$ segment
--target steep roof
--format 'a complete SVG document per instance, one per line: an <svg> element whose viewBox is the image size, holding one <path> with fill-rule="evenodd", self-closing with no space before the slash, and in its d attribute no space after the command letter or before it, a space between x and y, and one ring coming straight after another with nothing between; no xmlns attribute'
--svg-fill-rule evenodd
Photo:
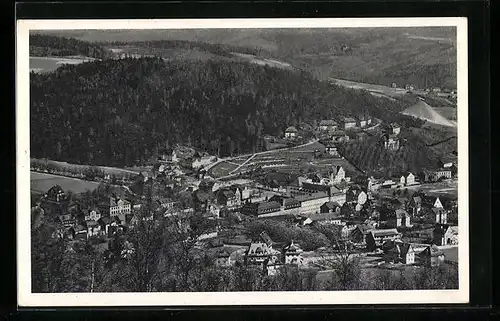
<svg viewBox="0 0 500 321"><path fill-rule="evenodd" d="M401 218L409 216L408 215L407 211L403 209L396 209L395 213L397 218Z"/></svg>
<svg viewBox="0 0 500 321"><path fill-rule="evenodd" d="M288 127L285 131L285 132L292 133L298 133L298 130L293 126Z"/></svg>
<svg viewBox="0 0 500 321"><path fill-rule="evenodd" d="M293 242L293 239L290 243L283 248L283 251L286 253L293 252L298 253L303 251L297 244Z"/></svg>
<svg viewBox="0 0 500 321"><path fill-rule="evenodd" d="M334 209L338 207L341 207L339 203L337 202L327 201L329 202L325 202L322 206L322 207L325 206L329 209Z"/></svg>

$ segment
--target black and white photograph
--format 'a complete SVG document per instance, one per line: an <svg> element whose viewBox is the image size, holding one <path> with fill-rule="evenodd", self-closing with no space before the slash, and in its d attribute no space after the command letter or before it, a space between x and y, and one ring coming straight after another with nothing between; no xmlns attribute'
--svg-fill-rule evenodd
<svg viewBox="0 0 500 321"><path fill-rule="evenodd" d="M18 274L20 303L28 305L152 305L468 303L468 223L467 20L462 18L341 18L335 19L255 19L126 21L114 20L20 20L17 27L17 112Z"/></svg>

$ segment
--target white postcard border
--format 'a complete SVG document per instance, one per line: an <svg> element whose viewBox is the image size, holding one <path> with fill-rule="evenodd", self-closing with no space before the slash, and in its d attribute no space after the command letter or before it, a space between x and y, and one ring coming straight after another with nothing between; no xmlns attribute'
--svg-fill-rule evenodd
<svg viewBox="0 0 500 321"><path fill-rule="evenodd" d="M469 263L468 188L468 96L467 19L462 17L447 18L443 17L431 18L364 18L260 19L182 19L160 20L17 20L16 41L16 118L17 228L17 263L18 305L24 307L36 306L40 307L65 306L168 306L233 305L291 305L356 304L422 304L467 303L469 299ZM211 28L339 28L382 27L430 27L433 26L457 26L457 72L458 174L459 180L458 184L459 228L459 290L356 291L267 292L139 293L31 293L30 198L29 144L30 136L29 101L29 30L141 29L188 29Z"/></svg>

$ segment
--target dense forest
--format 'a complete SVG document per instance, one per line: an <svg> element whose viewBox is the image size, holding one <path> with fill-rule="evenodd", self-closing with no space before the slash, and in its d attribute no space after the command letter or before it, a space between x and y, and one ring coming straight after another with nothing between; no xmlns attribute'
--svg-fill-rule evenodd
<svg viewBox="0 0 500 321"><path fill-rule="evenodd" d="M82 56L91 57L99 59L104 59L110 57L110 52L99 45L88 42L70 38L47 35L35 34L29 36L29 56Z"/></svg>
<svg viewBox="0 0 500 321"><path fill-rule="evenodd" d="M367 113L387 121L413 122L410 118L397 114L411 103L374 97L367 92L352 90L319 81L306 72L289 71L251 64L216 60L198 61L165 61L160 58L129 58L120 60L107 60L83 63L79 65L65 65L52 73L42 74L31 74L31 153L33 157L96 165L129 166L146 161L159 147L170 147L178 143L188 144L221 156L260 150L264 149L263 134L282 136L285 128L291 125L296 126L319 119Z"/></svg>
<svg viewBox="0 0 500 321"><path fill-rule="evenodd" d="M258 48L245 47L241 46L235 46L194 41L178 40L157 40L153 41L131 41L127 42L119 41L97 43L104 47L135 48L143 48L155 53L155 49L173 49L196 50L203 51L222 56L232 57L231 52L235 52L255 55L266 53L262 49Z"/></svg>

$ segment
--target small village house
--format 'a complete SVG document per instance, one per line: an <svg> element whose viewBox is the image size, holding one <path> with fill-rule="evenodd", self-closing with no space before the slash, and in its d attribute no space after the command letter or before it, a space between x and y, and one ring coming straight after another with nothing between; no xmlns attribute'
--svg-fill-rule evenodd
<svg viewBox="0 0 500 321"><path fill-rule="evenodd" d="M411 221L409 213L405 210L400 208L397 208L389 218L387 222L387 225L394 228L395 227L411 227Z"/></svg>
<svg viewBox="0 0 500 321"><path fill-rule="evenodd" d="M391 135L399 135L401 130L401 126L399 124L392 122L388 127L388 133Z"/></svg>
<svg viewBox="0 0 500 321"><path fill-rule="evenodd" d="M102 233L101 227L97 222L93 220L90 220L85 222L87 227L87 232L88 238L101 235Z"/></svg>
<svg viewBox="0 0 500 321"><path fill-rule="evenodd" d="M101 203L99 206L99 210L103 216L105 212L108 216L115 216L123 214L126 215L131 213L132 207L131 203L127 200L113 196L109 196L109 201L105 203Z"/></svg>
<svg viewBox="0 0 500 321"><path fill-rule="evenodd" d="M343 125L344 129L351 129L356 128L356 125L357 123L355 119L351 117L345 117L343 120Z"/></svg>
<svg viewBox="0 0 500 321"><path fill-rule="evenodd" d="M340 157L338 150L336 146L333 142L329 142L325 144L325 152L331 156L336 157Z"/></svg>
<svg viewBox="0 0 500 321"><path fill-rule="evenodd" d="M272 247L273 246L266 243L261 241L262 242L252 242L249 247L246 253L245 258L245 263L248 265L255 265L264 266L265 262L266 263L272 262L271 263L279 261L280 252Z"/></svg>
<svg viewBox="0 0 500 321"><path fill-rule="evenodd" d="M367 236L373 229L372 227L362 224L358 224L353 228L352 228L349 234L349 240L357 244L366 244L367 240Z"/></svg>
<svg viewBox="0 0 500 321"><path fill-rule="evenodd" d="M295 243L294 243L292 239L291 243L285 246L282 251L284 264L289 264L293 265L302 266L303 264L303 259L301 253L302 255L303 250Z"/></svg>
<svg viewBox="0 0 500 321"><path fill-rule="evenodd" d="M349 141L349 137L345 132L341 130L336 130L338 131L331 132L330 135L332 142L337 143L344 143Z"/></svg>
<svg viewBox="0 0 500 321"><path fill-rule="evenodd" d="M416 183L415 179L415 175L410 172L405 172L400 178L400 185L403 186L408 186L415 185Z"/></svg>
<svg viewBox="0 0 500 321"><path fill-rule="evenodd" d="M435 245L430 245L432 246L427 246L424 250L418 253L417 256L419 259L421 265L430 266L432 267L441 265L444 262L445 258L444 252L437 246Z"/></svg>
<svg viewBox="0 0 500 321"><path fill-rule="evenodd" d="M285 130L285 138L292 139L293 139L297 138L298 134L298 130L295 127L291 126Z"/></svg>
<svg viewBox="0 0 500 321"><path fill-rule="evenodd" d="M359 127L364 128L371 124L371 117L364 115L362 115L358 117L358 121Z"/></svg>
<svg viewBox="0 0 500 321"><path fill-rule="evenodd" d="M320 213L340 213L341 207L341 205L337 202L329 201L320 206Z"/></svg>
<svg viewBox="0 0 500 321"><path fill-rule="evenodd" d="M397 263L401 263L409 265L415 263L415 251L412 244L404 242L398 240L396 241L388 241L383 244L382 247L384 251L384 259L386 262Z"/></svg>
<svg viewBox="0 0 500 321"><path fill-rule="evenodd" d="M56 185L49 189L45 195L45 201L56 203L60 203L68 201L67 196L63 190L60 185Z"/></svg>
<svg viewBox="0 0 500 321"><path fill-rule="evenodd" d="M66 213L58 216L60 224L65 227L70 227L76 224L76 220L74 216L70 213Z"/></svg>
<svg viewBox="0 0 500 321"><path fill-rule="evenodd" d="M338 212L329 212L327 213L321 213L308 215L306 220L305 222L309 221L313 224L324 225L343 225L343 216Z"/></svg>
<svg viewBox="0 0 500 321"><path fill-rule="evenodd" d="M388 150L395 151L399 149L400 147L400 143L399 138L395 135L383 135L382 137L384 145L384 148Z"/></svg>
<svg viewBox="0 0 500 321"><path fill-rule="evenodd" d="M84 216L85 221L91 221L89 220L98 221L101 217L102 216L99 210L94 208L95 209L89 209L85 214L85 218Z"/></svg>
<svg viewBox="0 0 500 321"><path fill-rule="evenodd" d="M351 203L360 204L358 205L363 205L367 202L368 198L367 193L364 191L357 185L353 185L347 190L346 195L346 202Z"/></svg>
<svg viewBox="0 0 500 321"><path fill-rule="evenodd" d="M219 267L228 267L232 266L234 262L231 259L231 255L227 249L223 249L217 253L215 261L215 265Z"/></svg>
<svg viewBox="0 0 500 321"><path fill-rule="evenodd" d="M320 121L319 126L319 130L322 131L331 132L329 131L334 131L337 129L338 125L336 121L330 119L328 120L324 120Z"/></svg>
<svg viewBox="0 0 500 321"><path fill-rule="evenodd" d="M452 226L445 224L436 224L436 225L433 231L433 243L439 246L450 245L458 245L458 226Z"/></svg>
<svg viewBox="0 0 500 321"><path fill-rule="evenodd" d="M444 245L458 245L459 241L458 228L458 226L449 226L444 235L444 241L445 241Z"/></svg>
<svg viewBox="0 0 500 321"><path fill-rule="evenodd" d="M347 181L346 177L346 173L343 167L338 165L336 166L334 166L333 170L330 174L330 179L333 184L339 183L343 181Z"/></svg>

